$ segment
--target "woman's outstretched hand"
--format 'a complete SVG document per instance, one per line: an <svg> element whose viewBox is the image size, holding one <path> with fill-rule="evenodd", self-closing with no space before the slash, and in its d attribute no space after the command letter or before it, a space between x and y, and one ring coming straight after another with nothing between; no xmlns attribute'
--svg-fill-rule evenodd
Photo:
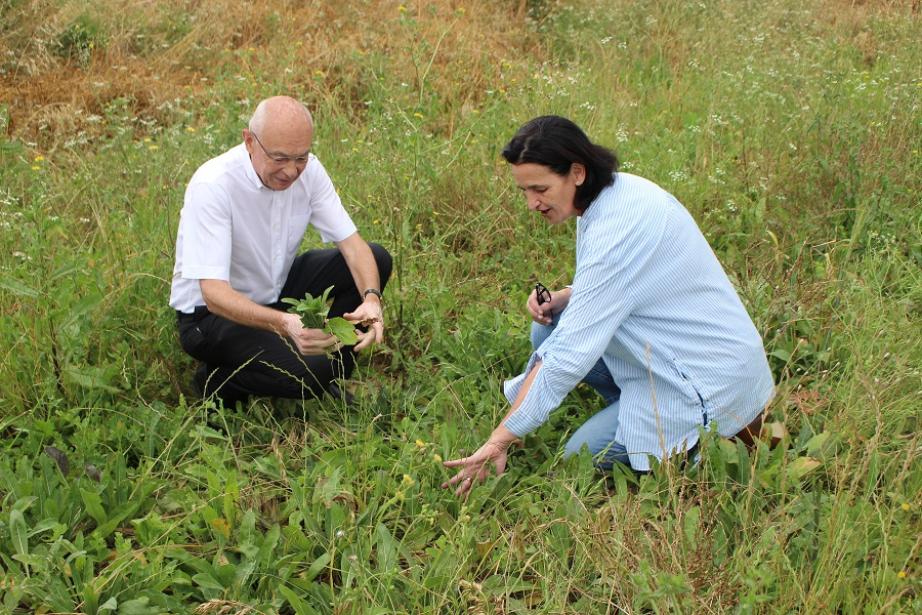
<svg viewBox="0 0 922 615"><path fill-rule="evenodd" d="M491 435L491 436L479 449L469 456L443 462L446 468L460 468L456 475L442 484L442 488L455 488L455 495L466 498L474 484L483 482L489 474L492 466L498 476L505 471L509 446L518 440L517 436L501 425Z"/></svg>

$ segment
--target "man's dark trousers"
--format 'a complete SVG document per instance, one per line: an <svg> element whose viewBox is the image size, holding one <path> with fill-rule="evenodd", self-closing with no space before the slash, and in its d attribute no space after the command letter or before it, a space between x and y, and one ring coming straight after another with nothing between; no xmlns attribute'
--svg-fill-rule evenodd
<svg viewBox="0 0 922 615"><path fill-rule="evenodd" d="M184 351L204 364L206 377L202 393L206 396L215 395L228 406L251 395L302 399L321 396L334 379L350 377L355 365L355 356L351 346L331 355L307 356L299 353L291 340L275 333L240 325L209 312L203 305L192 314L178 314L179 340ZM361 289L357 289L342 254L336 248L308 251L296 257L279 297L302 299L306 292L319 297L327 287L333 286L330 296L332 300L329 317L341 316L356 309L362 302ZM388 252L379 244L369 244L377 264L383 290L391 274L392 260ZM267 307L287 311L288 304L278 302Z"/></svg>

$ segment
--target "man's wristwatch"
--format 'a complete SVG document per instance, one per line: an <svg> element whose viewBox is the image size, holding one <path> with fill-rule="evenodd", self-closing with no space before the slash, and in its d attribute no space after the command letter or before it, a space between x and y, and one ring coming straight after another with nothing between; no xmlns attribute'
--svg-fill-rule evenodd
<svg viewBox="0 0 922 615"><path fill-rule="evenodd" d="M383 299L381 291L375 288L369 288L364 290L362 294L363 298L367 298L368 294L372 294L378 297L379 301L382 301Z"/></svg>

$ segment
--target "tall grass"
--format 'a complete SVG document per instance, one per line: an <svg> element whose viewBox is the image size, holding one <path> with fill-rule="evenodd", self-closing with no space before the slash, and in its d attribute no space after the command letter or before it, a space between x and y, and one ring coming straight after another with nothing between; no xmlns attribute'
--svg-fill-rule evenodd
<svg viewBox="0 0 922 615"><path fill-rule="evenodd" d="M592 1L239 3L0 1L0 303L4 316L0 330L0 611L113 613L616 612L919 612L920 599L920 444L922 248L919 14L916 3ZM769 418L788 432L779 446L747 452L726 441L706 437L700 465L682 470L670 463L641 478L620 470L598 475L587 458L559 459L565 436L600 403L580 387L511 460L511 470L461 502L437 488L447 475L437 461L474 449L505 412L498 383L521 368L528 349L524 298L536 278L553 287L572 275L573 228L548 228L527 213L497 153L521 122L541 113L564 113L618 152L626 171L649 177L674 193L696 217L763 334L780 391ZM354 383L359 409L345 409L331 402L254 400L245 408L223 410L190 394L191 361L178 348L167 299L178 215L185 183L199 164L236 143L255 101L280 92L304 99L316 113L316 150L365 237L390 247L397 267L387 295L388 344L364 359Z"/></svg>

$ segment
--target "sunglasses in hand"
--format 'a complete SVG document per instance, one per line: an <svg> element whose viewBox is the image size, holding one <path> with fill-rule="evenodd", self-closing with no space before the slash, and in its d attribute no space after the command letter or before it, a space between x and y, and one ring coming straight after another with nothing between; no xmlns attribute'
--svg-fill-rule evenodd
<svg viewBox="0 0 922 615"><path fill-rule="evenodd" d="M540 306L546 303L551 301L551 294L549 290L544 285L539 282L535 283L535 291L537 304Z"/></svg>

